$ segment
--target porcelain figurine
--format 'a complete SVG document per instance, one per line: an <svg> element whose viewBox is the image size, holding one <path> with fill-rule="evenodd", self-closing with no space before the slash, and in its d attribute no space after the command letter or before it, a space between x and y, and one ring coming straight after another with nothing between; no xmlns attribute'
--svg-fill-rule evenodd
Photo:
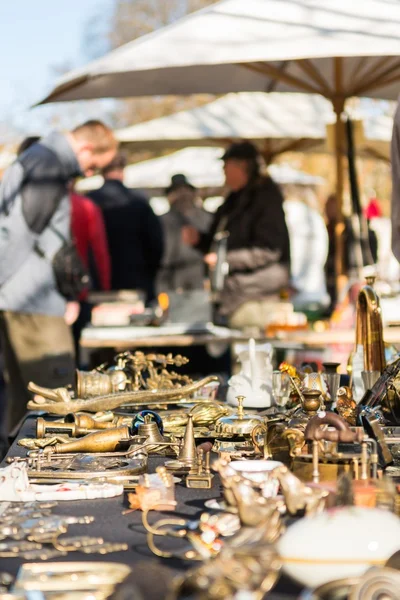
<svg viewBox="0 0 400 600"><path fill-rule="evenodd" d="M241 364L241 369L239 373L231 377L228 382L229 386L227 397L227 402L231 405L236 406L236 396L245 396L244 406L251 408L266 408L271 406L272 400L272 373L273 369L272 362L272 348L270 344L256 345L255 340L250 338L248 347L239 352L238 360Z"/></svg>

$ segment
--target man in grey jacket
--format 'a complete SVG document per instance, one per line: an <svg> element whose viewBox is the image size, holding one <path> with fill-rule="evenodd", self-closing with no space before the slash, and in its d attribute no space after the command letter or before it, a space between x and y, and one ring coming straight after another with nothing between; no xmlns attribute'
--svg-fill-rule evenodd
<svg viewBox="0 0 400 600"><path fill-rule="evenodd" d="M115 155L117 143L111 130L99 121L89 121L65 134L54 132L26 149L9 168L4 175L0 190L0 333L5 362L5 377L7 385L7 426L10 431L24 415L28 398L27 386L30 380L46 387L58 387L73 383L74 353L71 332L64 318L67 304L66 300L58 291L52 265L53 258L65 240L70 240L70 204L68 192L68 183L77 176L90 175L110 162Z"/></svg>

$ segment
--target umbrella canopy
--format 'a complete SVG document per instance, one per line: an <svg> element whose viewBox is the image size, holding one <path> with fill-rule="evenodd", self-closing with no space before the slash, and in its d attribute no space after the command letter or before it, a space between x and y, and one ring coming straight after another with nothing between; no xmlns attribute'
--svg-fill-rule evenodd
<svg viewBox="0 0 400 600"><path fill-rule="evenodd" d="M298 151L327 152L331 150L326 143L326 125L335 123L335 116L330 102L319 95L284 93L241 92L229 94L205 105L117 130L115 135L121 143L131 151L144 150L159 151L167 149L195 146L225 145L233 140L248 139L257 144L268 163L276 156L286 151ZM359 152L388 160L392 126L392 118L383 115L365 118L362 124L362 129L358 128L357 147ZM363 113L359 112L356 119L362 119Z"/></svg>
<svg viewBox="0 0 400 600"><path fill-rule="evenodd" d="M225 180L222 161L220 159L223 154L223 149L215 147L190 147L166 156L148 160L126 167L124 175L124 182L128 187L142 189L164 189L170 184L172 175L179 173L184 173L190 182L197 188L217 188L223 186ZM319 185L324 183L324 179L294 169L288 165L270 165L269 172L276 182L282 184L311 185ZM78 187L81 191L94 189L100 187L103 181L101 177L95 176L81 181Z"/></svg>
<svg viewBox="0 0 400 600"><path fill-rule="evenodd" d="M131 150L161 150L167 148L182 148L195 145L211 146L225 144L233 140L247 139L257 142L263 154L271 160L273 156L286 151L315 147L326 137L326 125L336 120L329 101L318 95L272 93L268 94L260 92L248 93L229 94L219 99L191 110L187 110L115 131L117 138Z"/></svg>
<svg viewBox="0 0 400 600"><path fill-rule="evenodd" d="M397 99L400 76L400 4L392 0L231 0L224 0L205 9L192 14L169 26L124 45L83 68L75 70L61 78L54 89L43 102L110 97L202 93L206 92L220 94L235 91L296 91L319 93L338 102L349 96L364 95L381 98Z"/></svg>
<svg viewBox="0 0 400 600"><path fill-rule="evenodd" d="M231 0L222 0L171 25L121 47L102 58L63 77L43 102L108 97L201 93L206 92L220 94L235 91L297 91L320 94L331 100L337 117L335 132L336 160L336 191L338 207L336 273L341 276L344 266L342 198L343 194L343 172L341 151L343 131L339 121L347 97L356 96L397 99L400 80L400 3L392 0Z"/></svg>

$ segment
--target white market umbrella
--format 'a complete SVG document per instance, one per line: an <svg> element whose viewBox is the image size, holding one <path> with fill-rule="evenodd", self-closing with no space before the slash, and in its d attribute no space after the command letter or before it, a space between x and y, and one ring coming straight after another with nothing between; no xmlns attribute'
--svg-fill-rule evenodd
<svg viewBox="0 0 400 600"><path fill-rule="evenodd" d="M221 158L223 154L223 149L215 147L190 147L165 156L130 165L124 169L124 184L131 188L144 189L164 189L170 184L172 175L182 172L196 188L223 188L225 180ZM268 169L275 181L280 184L309 185L319 185L324 183L324 179L295 169L287 165L270 165ZM103 181L101 177L95 176L81 181L77 187L81 191L93 190L101 186Z"/></svg>
<svg viewBox="0 0 400 600"><path fill-rule="evenodd" d="M234 140L247 139L257 143L268 163L281 152L314 148L326 138L326 124L334 122L335 118L330 102L320 96L315 95L251 92L229 94L207 104L121 129L115 131L117 139L132 151L139 150L159 151L168 148L183 148L189 146L225 145Z"/></svg>
<svg viewBox="0 0 400 600"><path fill-rule="evenodd" d="M56 86L43 102L112 97L127 97L152 95L208 93L222 94L234 91L298 91L321 94L334 101L338 108L346 97L364 95L380 98L397 99L400 76L400 3L392 0L224 0L192 14L170 25L124 45L101 58L60 78Z"/></svg>
<svg viewBox="0 0 400 600"><path fill-rule="evenodd" d="M234 91L298 91L323 95L331 101L337 117L335 134L338 216L342 219L343 173L340 150L343 134L339 120L346 98L357 96L396 99L399 91L400 75L400 2L390 0L222 0L171 25L118 48L104 57L63 77L43 102L109 97L205 93L221 94ZM341 222L338 226L338 240L337 273L341 274L343 250L341 235L344 226Z"/></svg>
<svg viewBox="0 0 400 600"><path fill-rule="evenodd" d="M212 102L192 109L180 111L173 114L120 129L115 132L117 139L131 151L161 151L167 149L195 146L225 145L235 140L250 140L256 143L268 163L279 154L290 151L328 152L330 148L326 145L327 125L335 123L335 116L330 102L320 96L307 94L283 93L242 92L228 94ZM358 152L388 160L393 118L384 115L366 116L365 112L358 110L355 116L359 141Z"/></svg>

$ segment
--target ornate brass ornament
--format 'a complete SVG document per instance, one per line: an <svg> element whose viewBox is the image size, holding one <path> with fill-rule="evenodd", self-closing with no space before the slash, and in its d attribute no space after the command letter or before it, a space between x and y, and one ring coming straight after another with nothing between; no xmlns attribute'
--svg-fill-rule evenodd
<svg viewBox="0 0 400 600"><path fill-rule="evenodd" d="M224 543L220 552L213 560L206 561L198 567L189 571L177 579L173 590L167 600L178 600L182 598L194 597L198 600L231 600L241 593L254 600L261 600L274 586L279 577L281 562L273 545L268 543L268 523L261 527L242 530Z"/></svg>
<svg viewBox="0 0 400 600"><path fill-rule="evenodd" d="M150 406L173 403L178 404L193 403L200 402L196 399L190 399L195 392L212 381L219 381L216 376L208 376L195 383L166 389L148 389L137 391L128 391L105 395L89 399L81 399L73 400L65 387L54 390L43 388L31 382L27 389L40 396L28 402L27 410L44 410L51 414L64 415L81 411L96 412L107 410L113 410L124 405L132 406L136 408L143 405Z"/></svg>
<svg viewBox="0 0 400 600"><path fill-rule="evenodd" d="M147 471L147 455L143 448L133 447L125 453L91 453L61 454L37 452L32 452L28 458L9 458L7 462L28 462L28 476L37 480L43 479L52 480L78 480L103 479L107 481L131 481Z"/></svg>

